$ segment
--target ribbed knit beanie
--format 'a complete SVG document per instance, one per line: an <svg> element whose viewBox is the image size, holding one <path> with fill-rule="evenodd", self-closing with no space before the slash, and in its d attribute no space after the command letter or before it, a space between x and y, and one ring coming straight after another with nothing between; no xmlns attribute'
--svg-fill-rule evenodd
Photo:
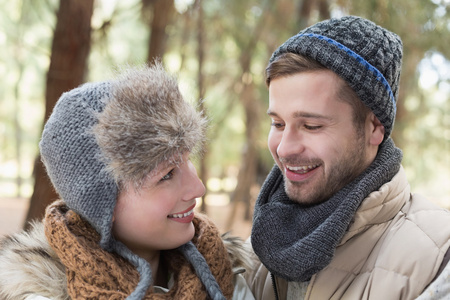
<svg viewBox="0 0 450 300"><path fill-rule="evenodd" d="M385 141L389 136L393 128L395 118L402 61L402 43L399 36L363 18L352 16L346 16L338 19L331 19L317 23L301 31L296 35L290 38L273 53L270 62L274 61L283 53L296 53L314 59L343 78L356 93L364 104L371 109L376 116L385 127Z"/></svg>
<svg viewBox="0 0 450 300"><path fill-rule="evenodd" d="M101 236L100 246L108 251L115 251L135 265L141 276L139 284L129 299L141 299L145 294L152 281L151 268L147 262L130 251L126 246L114 239L111 232L113 214L120 184L130 182L139 187L143 180L161 163L170 159L178 159L186 152L197 153L205 139L206 119L183 99L178 88L177 80L166 72L159 62L151 66L126 68L115 80L96 83L88 83L66 93L61 96L44 128L40 145L41 157L50 178L56 190L69 207L89 222ZM202 282L215 282L207 265L194 266ZM202 256L194 246L179 249L192 260L206 263ZM221 296L220 289L206 288ZM189 253L184 253L182 249L189 249Z"/></svg>

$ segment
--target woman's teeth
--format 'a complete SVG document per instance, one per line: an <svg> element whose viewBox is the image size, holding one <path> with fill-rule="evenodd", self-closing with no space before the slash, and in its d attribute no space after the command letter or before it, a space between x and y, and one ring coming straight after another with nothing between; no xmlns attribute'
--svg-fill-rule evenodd
<svg viewBox="0 0 450 300"><path fill-rule="evenodd" d="M193 210L192 210L190 211L189 211L183 214L172 214L167 217L171 218L183 218L188 216L192 214L193 212Z"/></svg>

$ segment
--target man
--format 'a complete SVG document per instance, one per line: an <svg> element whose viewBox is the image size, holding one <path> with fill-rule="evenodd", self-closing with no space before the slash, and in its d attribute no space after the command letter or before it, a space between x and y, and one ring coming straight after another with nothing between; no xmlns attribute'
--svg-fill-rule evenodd
<svg viewBox="0 0 450 300"><path fill-rule="evenodd" d="M261 262L247 277L256 299L412 299L420 296L431 282L448 285L448 270L441 272L448 262L448 249L450 245L450 212L434 205L418 195L412 194L401 164L402 154L390 137L395 117L402 57L402 42L397 35L362 18L350 16L318 23L290 38L273 53L266 71L266 82L269 89L269 103L268 114L272 122L267 144L276 163L266 180L256 203L251 238L252 247ZM442 285L433 289L442 291Z"/></svg>

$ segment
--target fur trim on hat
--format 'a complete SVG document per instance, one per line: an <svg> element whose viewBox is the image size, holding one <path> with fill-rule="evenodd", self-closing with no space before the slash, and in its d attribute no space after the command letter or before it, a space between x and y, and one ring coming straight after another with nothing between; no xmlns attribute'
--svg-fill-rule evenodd
<svg viewBox="0 0 450 300"><path fill-rule="evenodd" d="M136 185L140 185L145 178L162 162L171 162L179 160L185 152L190 152L196 154L201 150L205 137L207 122L205 118L184 100L179 90L176 78L170 75L165 71L160 63L155 63L154 65L137 68L130 68L121 73L117 80L112 81L112 95L103 112L99 114L99 122L94 129L94 133L110 172L117 182L132 182Z"/></svg>

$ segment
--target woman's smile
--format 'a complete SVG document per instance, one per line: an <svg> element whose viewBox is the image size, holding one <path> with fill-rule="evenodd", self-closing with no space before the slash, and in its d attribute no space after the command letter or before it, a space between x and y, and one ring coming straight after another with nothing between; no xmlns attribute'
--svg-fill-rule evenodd
<svg viewBox="0 0 450 300"><path fill-rule="evenodd" d="M168 218L178 222L184 223L188 223L192 221L194 217L194 209L196 204L193 204L192 206L185 210L184 211L168 215Z"/></svg>

